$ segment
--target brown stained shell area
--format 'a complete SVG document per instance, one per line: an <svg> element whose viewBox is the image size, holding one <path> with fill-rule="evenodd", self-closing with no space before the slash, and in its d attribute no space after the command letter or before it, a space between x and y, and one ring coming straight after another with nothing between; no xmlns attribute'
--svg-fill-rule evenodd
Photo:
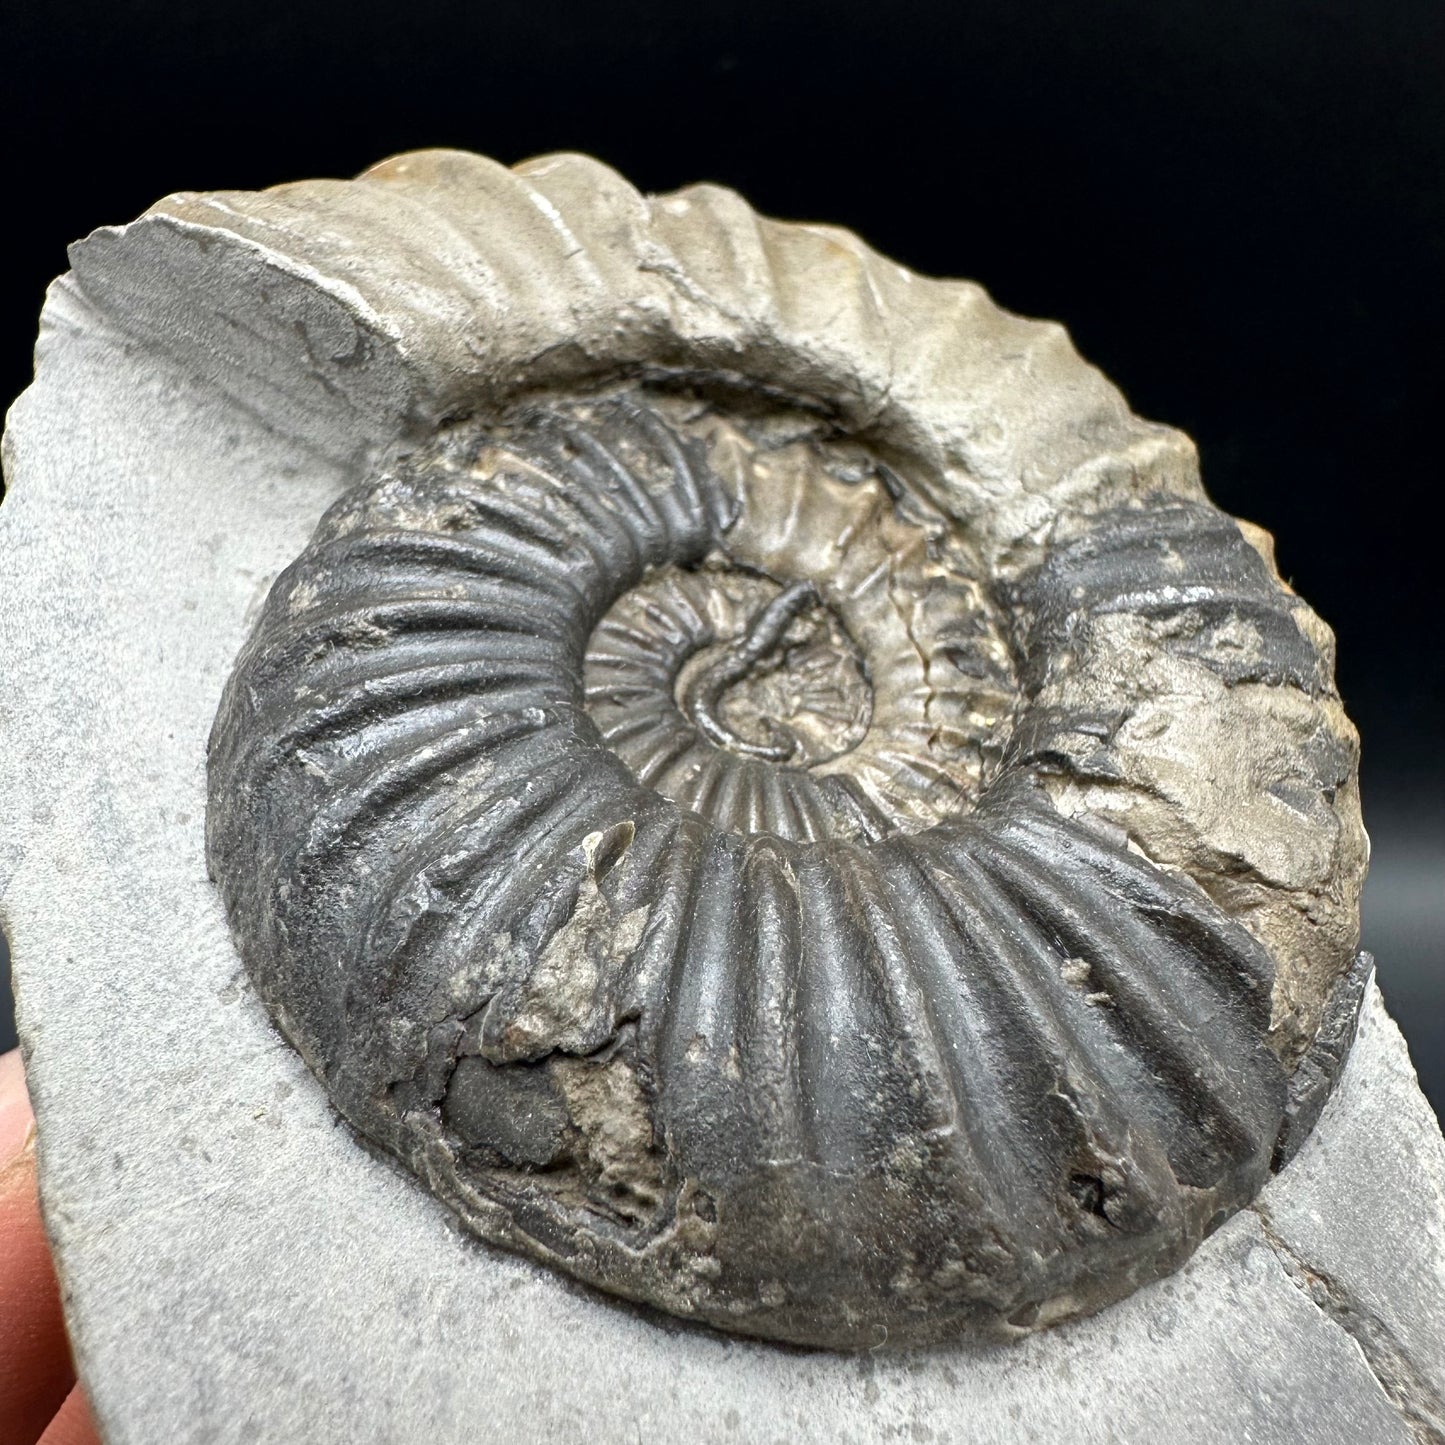
<svg viewBox="0 0 1445 1445"><path fill-rule="evenodd" d="M1120 827L1055 805L1065 775L1107 786L1105 757L1138 698L1060 706L1060 682L1113 642L1120 618L1149 627L1152 649L1237 687L1325 689L1328 667L1269 568L1233 522L1206 504L1169 497L1074 519L1027 569L993 577L971 552L965 530L816 417L756 414L637 388L517 411L495 427L463 426L338 502L273 590L224 695L210 745L209 853L242 952L262 996L356 1129L401 1160L475 1232L613 1292L728 1329L809 1345L862 1349L972 1332L1002 1337L1101 1307L1177 1266L1221 1219L1248 1202L1313 1120L1346 1048L1362 971L1343 978L1300 1065L1271 1031L1276 959L1184 870L1154 864ZM1295 781L1297 806L1347 763L1321 753L1318 778Z"/></svg>

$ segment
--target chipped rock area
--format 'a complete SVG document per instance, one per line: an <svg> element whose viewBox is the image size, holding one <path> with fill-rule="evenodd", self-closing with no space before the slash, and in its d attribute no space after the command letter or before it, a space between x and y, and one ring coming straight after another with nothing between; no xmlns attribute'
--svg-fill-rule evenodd
<svg viewBox="0 0 1445 1445"><path fill-rule="evenodd" d="M40 1126L42 1189L80 1367L106 1441L519 1442L1019 1441L1445 1442L1445 1147L1379 996L1372 993L1339 1088L1293 1163L1174 1274L1097 1316L1004 1346L957 1345L847 1357L732 1340L607 1301L540 1268L462 1237L439 1204L358 1145L251 992L204 865L205 741L230 664L275 574L302 548L321 512L412 414L415 360L348 283L317 284L304 266L158 218L87 242L47 303L37 382L12 412L4 446L9 493L0 509L0 734L0 917L13 945L22 1034ZM561 1068L529 1117L531 1147L551 1148L551 1089L595 1139L587 1157L619 1172L642 1210L646 1143L627 1127L628 1078L605 1065L582 1080ZM1188 445L1141 425L1124 449L1141 467ZM982 507L1007 464L978 455L972 474ZM1023 531L1045 519L1017 496L1004 509ZM1009 440L977 432L951 442L1004 452ZM1150 783L1168 804L1168 769L1161 760ZM539 207L540 247L556 234ZM858 405L886 409L881 387Z"/></svg>

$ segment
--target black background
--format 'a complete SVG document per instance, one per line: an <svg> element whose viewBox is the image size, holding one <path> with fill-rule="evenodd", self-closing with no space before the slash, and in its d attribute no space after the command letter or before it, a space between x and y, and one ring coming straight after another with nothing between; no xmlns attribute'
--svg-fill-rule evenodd
<svg viewBox="0 0 1445 1445"><path fill-rule="evenodd" d="M126 221L171 189L253 188L310 175L348 175L391 152L430 144L474 148L509 162L552 149L590 150L650 191L705 178L731 184L772 215L842 222L916 270L979 278L1007 308L1066 321L1081 351L1121 384L1138 412L1185 427L1200 442L1206 483L1219 503L1275 532L1283 571L1339 632L1341 691L1363 734L1366 819L1377 846L1364 932L1436 1109L1445 1107L1445 653L1440 642L1442 543L1432 512L1438 488L1445 216L1445 10L1438 0L1117 0L928 4L552 3L146 3L9 4L0 7L0 122L5 128L8 263L0 274L0 399L23 388L44 283L65 268L64 244L101 224Z"/></svg>

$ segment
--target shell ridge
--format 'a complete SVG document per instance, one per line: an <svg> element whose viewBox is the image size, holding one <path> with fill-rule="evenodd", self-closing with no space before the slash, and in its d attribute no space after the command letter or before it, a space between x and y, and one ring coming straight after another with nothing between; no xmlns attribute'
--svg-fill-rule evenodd
<svg viewBox="0 0 1445 1445"><path fill-rule="evenodd" d="M737 1011L725 996L738 966L733 948L740 882L737 850L726 835L713 833L702 847L692 904L694 911L682 933L678 966L672 972L664 1030L656 1046L659 1101L665 1136L687 1174L708 1182L708 1160L730 1161L744 1140L732 1127L738 1117L737 1070L733 1055L736 1039Z"/></svg>
<svg viewBox="0 0 1445 1445"><path fill-rule="evenodd" d="M991 838L981 866L1001 879L1006 876L1019 906L1029 918L1054 933L1059 951L1081 961L1098 987L1131 1051L1146 1065L1151 1087L1139 1098L1166 1138L1173 1137L1169 1156L1176 1159L1181 1125L1199 1137L1229 1131L1205 1156L1234 1151L1260 1171L1278 1132L1284 1104L1283 1071L1263 1043L1268 1019L1251 1018L1239 1005L1223 1010L1220 995L1191 966L1195 955L1171 958L1160 929L1147 926L1138 911L1081 907L1070 872L1075 860L1091 870L1101 850L1093 840L1077 837L1067 869L1060 870L1056 848L1049 866L1008 836L1016 831L1007 824ZM1125 856L1105 860L1116 869L1137 869L1145 886L1163 891L1162 875L1152 878ZM1178 1100L1160 1117L1161 1090ZM1234 937L1233 945L1253 951L1248 937ZM1203 1008L1194 1006L1203 992Z"/></svg>
<svg viewBox="0 0 1445 1445"><path fill-rule="evenodd" d="M914 968L929 973L931 1008L941 1016L934 1032L946 1045L941 1051L947 1066L946 1078L952 1097L954 1126L964 1137L975 1164L971 1174L977 1189L1016 1210L1030 1197L1033 1172L1025 1166L1026 1155L997 1124L1012 1108L989 1036L998 1025L984 1022L993 1016L981 997L979 970L973 964L978 948L942 889L928 851L909 838L894 848L898 863L894 886L908 891L895 910L916 943Z"/></svg>
<svg viewBox="0 0 1445 1445"><path fill-rule="evenodd" d="M741 1016L748 1020L740 1062L753 1087L754 1103L765 1158L774 1162L808 1159L806 1113L801 1097L795 1032L797 975L802 963L801 912L787 846L763 837L748 839L741 872L745 913L742 930L746 944L738 951L749 965L740 970Z"/></svg>
<svg viewBox="0 0 1445 1445"><path fill-rule="evenodd" d="M1075 1097L1084 1089L1096 1103L1098 1122L1121 1147L1129 1136L1129 1122L1110 1085L1111 1052L1106 1019L1089 1011L1069 992L1050 942L1018 913L1010 882L1000 881L985 862L993 840L973 832L935 850L932 839L918 844L925 857L943 858L946 868L928 870L934 891L970 945L959 973L973 992L988 992L983 1014L992 1020L1004 1057L994 1056L993 1068L1017 1081L992 1124L1037 1180L1056 1181L1060 1173L1059 1117L1049 1102L1065 1085Z"/></svg>
<svg viewBox="0 0 1445 1445"><path fill-rule="evenodd" d="M434 830L378 892L372 929L368 931L367 948L386 957L401 947L406 932L392 944L387 936L405 912L406 900L431 890L430 876L440 869L474 877L501 852L524 867L550 839L557 822L571 817L579 804L567 795L570 787L582 786L586 801L597 781L573 755L549 756L546 729L522 735L509 748L515 755L509 760L496 759L497 766L478 786L467 806ZM521 768L529 782L520 794L510 780L509 767ZM488 893L509 888L511 876L485 879ZM467 913L477 915L479 902L473 899ZM537 763L528 765L528 754L537 756Z"/></svg>

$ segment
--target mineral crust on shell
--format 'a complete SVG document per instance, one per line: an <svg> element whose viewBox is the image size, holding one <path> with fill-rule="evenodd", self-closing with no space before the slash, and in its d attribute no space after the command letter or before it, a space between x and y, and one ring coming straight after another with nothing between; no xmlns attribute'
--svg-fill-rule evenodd
<svg viewBox="0 0 1445 1445"><path fill-rule="evenodd" d="M726 1406L693 1422L697 1438L881 1438L901 1422L1009 1439L997 1368L1055 1375L1065 1359L1101 1374L1111 1336L1209 1388L1199 1440L1265 1395L1256 1435L1292 1439L1311 1389L1361 1439L1439 1430L1440 1145L1381 1017L1328 1107L1368 972L1352 962L1364 848L1353 791L1354 741L1331 690L1328 633L1276 579L1263 538L1208 507L1184 437L1137 420L1057 330L1003 315L974 286L913 278L838 231L765 222L713 187L652 201L576 156L517 168L446 153L401 158L357 181L166 201L135 225L85 241L48 305L39 376L7 435L5 654L38 706L4 770L16 827L0 868L45 1146L45 1189L84 1370L115 1439L141 1438L135 1327L159 1328L150 1299L119 1283L140 1252L204 1286L219 1329L169 1376L176 1402L193 1361L231 1403L197 1438L289 1438L451 1437L452 1389L476 1390L503 1336L566 1352L577 1392L512 1404L512 1438L568 1438L574 1407L608 1438L674 1438L677 1413L645 1407L637 1431L588 1391L640 1367L679 1380L718 1347L707 1334L667 1332L442 1232L436 1203L326 1123L325 1099L267 1031L204 867L205 739L212 726L210 854L249 977L345 1116L480 1233L610 1289L747 1332L854 1347L975 1329L1015 1334L1118 1297L1203 1246L1176 1279L1000 1355L956 1342L874 1382L859 1415L825 1424L856 1366L742 1345ZM1089 1416L1089 1389L1064 1382L1015 1401L1011 1418L1089 1438L1149 1438L1129 1411ZM1369 1179L1390 1261L1342 1206L1329 1168L1382 1130L1384 1107L1403 1145ZM488 658L516 671L511 753L488 753L504 713ZM1322 1105L1320 1137L1249 1207L1270 1169L1300 1147ZM263 1389L243 1335L292 1370ZM57 938L56 878L76 880L65 945ZM342 1348L350 1406L322 1408ZM106 1117L115 1177L89 1168ZM875 547L885 586L847 572ZM95 1008L67 1006L83 967ZM816 1387L806 1426L778 1424ZM1271 1323L1250 1350L1242 1317Z"/></svg>

